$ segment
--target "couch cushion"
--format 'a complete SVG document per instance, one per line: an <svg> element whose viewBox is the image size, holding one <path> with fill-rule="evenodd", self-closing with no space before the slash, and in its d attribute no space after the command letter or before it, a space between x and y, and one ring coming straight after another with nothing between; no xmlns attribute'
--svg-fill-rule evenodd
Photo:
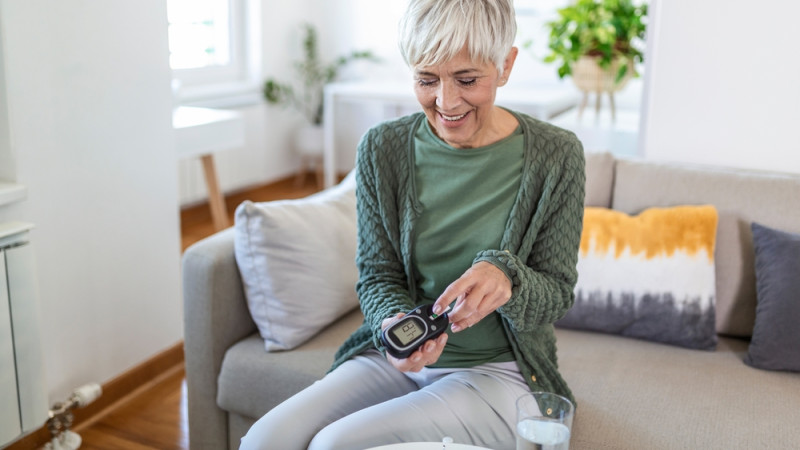
<svg viewBox="0 0 800 450"><path fill-rule="evenodd" d="M752 228L755 247L755 261L757 284L757 301L756 320L753 335L745 362L751 366L769 370L786 370L800 372L800 233L788 233L753 223Z"/></svg>
<svg viewBox="0 0 800 450"><path fill-rule="evenodd" d="M714 292L715 288L714 251L717 223L717 213L713 206L682 206L665 208L650 208L635 216L604 208L586 207L578 264L578 278L574 305L556 325L568 328L599 331L690 348L712 350L716 345Z"/></svg>
<svg viewBox="0 0 800 450"><path fill-rule="evenodd" d="M585 168L586 176L584 205L610 208L611 204L612 189L614 181L614 168L615 160L613 154L606 152L587 152L585 155Z"/></svg>
<svg viewBox="0 0 800 450"><path fill-rule="evenodd" d="M617 160L612 208L634 215L652 206L672 206L686 204L710 204L715 206L719 214L719 221L716 250L716 328L719 333L738 336L748 336L752 334L755 317L756 298L754 256L750 223L756 221L768 226L792 232L800 232L800 176L753 171L660 163L631 160Z"/></svg>
<svg viewBox="0 0 800 450"><path fill-rule="evenodd" d="M714 352L691 350L611 335L561 329L556 329L559 369L576 397L577 406L570 446L570 450L633 449L671 449L800 448L800 436L791 424L800 424L800 374L785 372L767 372L751 368L742 362L748 341L734 338L721 338Z"/></svg>
<svg viewBox="0 0 800 450"><path fill-rule="evenodd" d="M332 188L302 199L254 203L247 200L237 208L235 216L235 257L239 267L249 309L268 351L292 349L314 335L321 329L358 305L355 287L358 275L355 263L356 241L356 218L355 177L352 173L343 182Z"/></svg>
<svg viewBox="0 0 800 450"><path fill-rule="evenodd" d="M364 321L360 309L356 309L335 322L307 341L291 351L281 352L266 352L262 341L258 334L254 334L230 347L225 355L218 380L218 392L217 403L222 409L255 419L260 417L272 408L322 377L332 365L334 353L345 340Z"/></svg>

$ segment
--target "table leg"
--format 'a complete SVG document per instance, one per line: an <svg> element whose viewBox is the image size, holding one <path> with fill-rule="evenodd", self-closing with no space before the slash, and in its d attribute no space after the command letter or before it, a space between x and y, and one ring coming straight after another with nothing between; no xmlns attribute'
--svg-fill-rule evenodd
<svg viewBox="0 0 800 450"><path fill-rule="evenodd" d="M324 188L332 187L336 182L335 165L336 154L335 145L335 106L336 98L331 88L324 89L323 117L324 135L323 160L323 168Z"/></svg>
<svg viewBox="0 0 800 450"><path fill-rule="evenodd" d="M225 200L219 188L219 186L212 154L206 154L201 157L209 199L211 214L214 226L217 231L229 227L229 222L225 204Z"/></svg>
<svg viewBox="0 0 800 450"><path fill-rule="evenodd" d="M581 119L583 112L587 105L589 100L589 91L583 91L583 94L581 102L578 111L578 119Z"/></svg>
<svg viewBox="0 0 800 450"><path fill-rule="evenodd" d="M610 105L611 113L611 118L612 122L615 122L616 116L616 111L614 94L613 92L609 92Z"/></svg>

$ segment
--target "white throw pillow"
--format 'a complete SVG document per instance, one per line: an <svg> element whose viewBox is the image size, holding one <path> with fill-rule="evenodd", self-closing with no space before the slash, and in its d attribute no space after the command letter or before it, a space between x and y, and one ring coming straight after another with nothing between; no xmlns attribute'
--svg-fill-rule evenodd
<svg viewBox="0 0 800 450"><path fill-rule="evenodd" d="M258 203L246 201L237 208L235 215L235 256L241 275L250 312L264 340L267 351L288 350L300 345L326 326L358 305L355 287L358 276L355 264L356 236L355 179L352 173L338 185L306 198Z"/></svg>

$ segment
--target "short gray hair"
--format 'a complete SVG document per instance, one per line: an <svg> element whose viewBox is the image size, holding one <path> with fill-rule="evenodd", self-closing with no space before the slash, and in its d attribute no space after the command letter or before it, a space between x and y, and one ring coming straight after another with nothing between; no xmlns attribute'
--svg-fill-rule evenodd
<svg viewBox="0 0 800 450"><path fill-rule="evenodd" d="M406 11L399 24L399 44L402 55L410 68L441 64L451 59L466 45L471 60L494 63L502 74L504 60L510 51L516 36L516 24L513 0L410 0Z"/></svg>

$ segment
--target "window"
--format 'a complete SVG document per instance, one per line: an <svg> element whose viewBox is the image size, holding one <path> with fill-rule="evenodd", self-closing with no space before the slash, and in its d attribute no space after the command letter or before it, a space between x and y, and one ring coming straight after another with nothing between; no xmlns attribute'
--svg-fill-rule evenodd
<svg viewBox="0 0 800 450"><path fill-rule="evenodd" d="M172 69L194 69L212 67L226 66L231 62L230 6L227 1L205 1L194 4L191 0L169 0L168 5L169 35L170 45L170 64Z"/></svg>
<svg viewBox="0 0 800 450"><path fill-rule="evenodd" d="M248 10L258 2L245 0L167 0L169 48L169 60L179 97L184 100L196 100L241 94L244 90L254 90L253 61L253 43L258 41L253 33L257 27L245 20L248 15L259 16Z"/></svg>
<svg viewBox="0 0 800 450"><path fill-rule="evenodd" d="M519 37L522 44L528 43L529 51L538 58L543 58L547 52L549 36L549 32L545 24L550 21L558 18L557 10L565 6L569 3L567 0L515 0L515 6Z"/></svg>

